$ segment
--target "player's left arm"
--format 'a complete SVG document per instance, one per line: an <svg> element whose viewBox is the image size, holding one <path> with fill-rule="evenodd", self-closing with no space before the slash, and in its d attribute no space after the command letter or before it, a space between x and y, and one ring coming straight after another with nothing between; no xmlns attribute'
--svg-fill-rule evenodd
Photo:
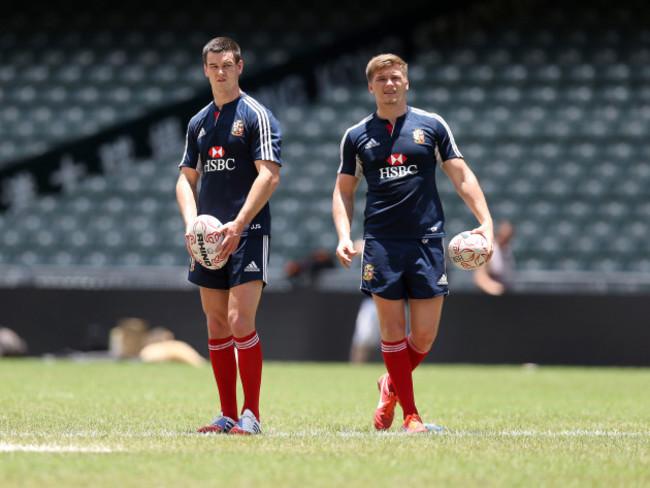
<svg viewBox="0 0 650 488"><path fill-rule="evenodd" d="M280 166L277 162L264 160L256 160L255 163L258 171L258 175L253 183L242 208L234 220L225 224L223 228L224 241L219 248L229 256L237 249L242 234L245 228L262 209L266 204L277 187L280 179Z"/></svg>
<svg viewBox="0 0 650 488"><path fill-rule="evenodd" d="M493 223L484 194L474 173L462 158L452 158L445 161L442 165L442 169L452 182L456 191L473 213L478 221L480 226L471 231L474 233L480 233L485 237L488 243L489 255L492 256L494 242L493 227Z"/></svg>

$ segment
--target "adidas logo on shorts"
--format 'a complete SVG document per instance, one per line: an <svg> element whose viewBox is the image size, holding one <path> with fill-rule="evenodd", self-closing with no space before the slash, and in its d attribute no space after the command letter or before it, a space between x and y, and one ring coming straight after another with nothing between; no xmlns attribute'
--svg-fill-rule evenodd
<svg viewBox="0 0 650 488"><path fill-rule="evenodd" d="M251 261L244 269L245 272L259 272L260 270L259 268L254 261Z"/></svg>

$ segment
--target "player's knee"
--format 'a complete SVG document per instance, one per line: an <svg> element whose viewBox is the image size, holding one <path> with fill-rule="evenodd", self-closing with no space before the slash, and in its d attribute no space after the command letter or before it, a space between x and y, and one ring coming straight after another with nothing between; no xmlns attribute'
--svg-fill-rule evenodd
<svg viewBox="0 0 650 488"><path fill-rule="evenodd" d="M243 315L236 312L231 312L229 315L229 327L235 337L243 337L248 335L255 330L255 325L253 320L246 315Z"/></svg>
<svg viewBox="0 0 650 488"><path fill-rule="evenodd" d="M229 336L231 333L230 327L227 320L219 314L210 314L206 314L209 337L214 338L221 338Z"/></svg>
<svg viewBox="0 0 650 488"><path fill-rule="evenodd" d="M384 341L392 342L402 340L405 335L405 323L398 321L388 321L381 325L381 336Z"/></svg>
<svg viewBox="0 0 650 488"><path fill-rule="evenodd" d="M417 333L411 332L411 340L414 347L421 352L426 352L430 350L435 340L438 331L423 331Z"/></svg>

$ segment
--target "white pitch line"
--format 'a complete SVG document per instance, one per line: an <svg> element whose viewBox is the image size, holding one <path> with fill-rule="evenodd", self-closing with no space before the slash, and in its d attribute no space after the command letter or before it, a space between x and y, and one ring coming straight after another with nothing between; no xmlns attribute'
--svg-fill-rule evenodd
<svg viewBox="0 0 650 488"><path fill-rule="evenodd" d="M441 432L431 432L427 435L434 437L440 436L451 437L498 438L537 437L555 438L570 437L604 437L621 438L650 437L650 431L645 432L627 431L573 430L551 431L518 430L506 431L475 431L453 430L444 430ZM276 432L266 433L265 435L272 437L330 437L359 438L383 436L399 436L403 434L400 430L390 430L392 431L374 432L352 432L354 431L320 432L316 431Z"/></svg>
<svg viewBox="0 0 650 488"><path fill-rule="evenodd" d="M102 453L127 452L123 449L98 446L78 446L68 445L66 446L50 444L16 444L0 442L0 452L21 452L44 453Z"/></svg>
<svg viewBox="0 0 650 488"><path fill-rule="evenodd" d="M552 431L522 430L485 431L477 430L445 430L422 435L434 437L488 439L493 438L628 438L650 438L650 431L587 430L577 429ZM373 431L341 431L313 430L291 431L287 432L271 430L263 432L262 438L322 438L379 439L383 437L406 437L398 428L388 431L377 432ZM128 450L122 447L61 445L44 443L38 444L15 444L0 442L0 452L77 452L98 453L127 452ZM191 432L159 431L111 433L108 437L118 441L124 439L184 438L182 437L209 438L221 437L219 435L208 435ZM106 434L102 434L92 431L68 432L61 437L80 439L106 439ZM22 438L37 437L35 433L24 432L20 433L14 431L10 433L0 433L6 435ZM41 432L38 436L43 437Z"/></svg>
<svg viewBox="0 0 650 488"><path fill-rule="evenodd" d="M611 431L603 430L584 430L579 429L575 430L545 431L522 430L504 431L497 432L496 435L502 437L591 437L639 437L650 436L650 431L643 432L641 431L619 431L615 430ZM458 431L458 435L473 435L477 433ZM485 433L479 432L478 435L481 436Z"/></svg>

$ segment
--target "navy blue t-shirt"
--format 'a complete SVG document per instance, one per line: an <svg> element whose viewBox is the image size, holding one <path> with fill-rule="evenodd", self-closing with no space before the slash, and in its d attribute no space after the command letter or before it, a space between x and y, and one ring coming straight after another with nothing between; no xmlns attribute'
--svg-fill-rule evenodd
<svg viewBox="0 0 650 488"><path fill-rule="evenodd" d="M380 119L375 112L345 132L341 144L341 162L338 172L366 178L367 188L364 227L364 238L386 238L395 239L444 237L444 215L436 184L435 173L436 165L453 158L462 158L449 127L441 116L408 106L406 113L397 119L393 128L387 120Z"/></svg>
<svg viewBox="0 0 650 488"><path fill-rule="evenodd" d="M190 167L202 173L198 201L198 214L211 214L224 223L234 220L243 206L254 180L258 176L255 160L268 160L281 165L281 132L279 124L271 112L253 98L244 93L235 100L223 105L220 110L213 102L202 109L190 120L187 131L185 152L179 167ZM241 235L269 235L271 222L270 210L268 202L246 228Z"/></svg>

